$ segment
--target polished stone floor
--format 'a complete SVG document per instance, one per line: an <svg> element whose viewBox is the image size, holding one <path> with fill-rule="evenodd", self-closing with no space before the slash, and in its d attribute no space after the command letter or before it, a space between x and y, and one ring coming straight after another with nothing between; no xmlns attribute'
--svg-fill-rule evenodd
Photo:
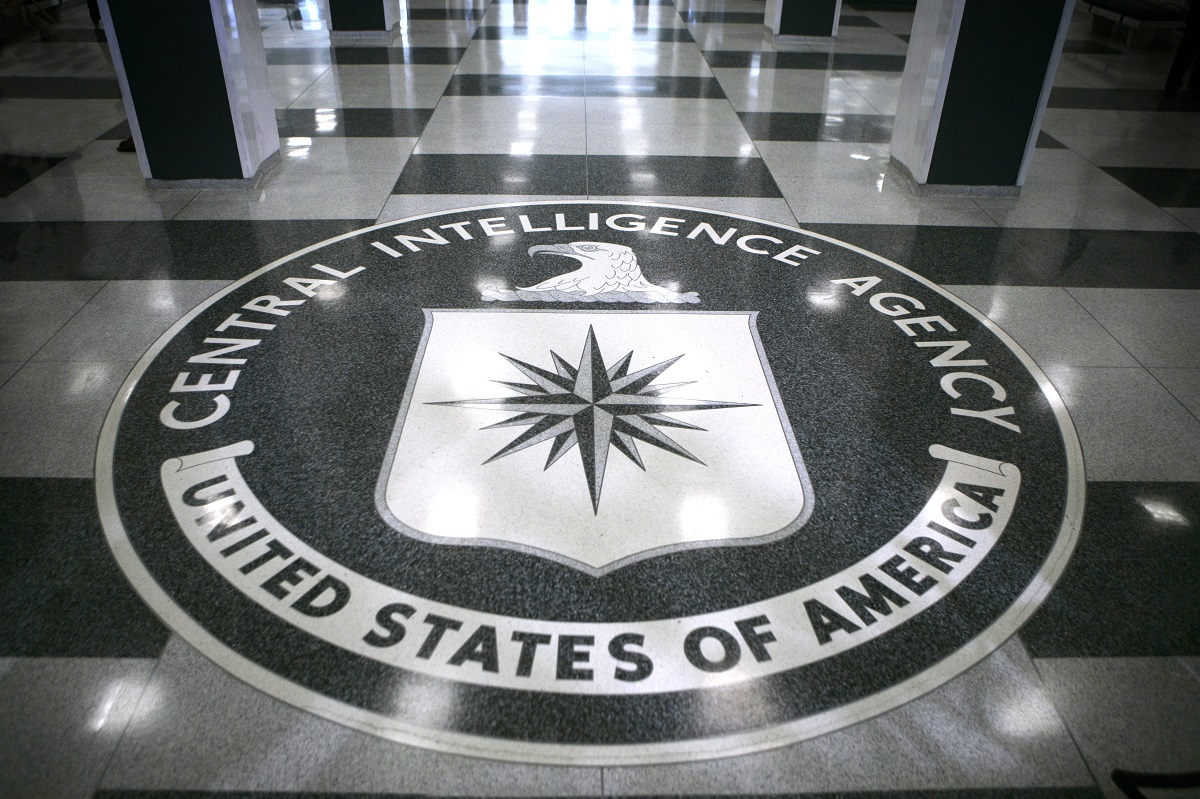
<svg viewBox="0 0 1200 799"><path fill-rule="evenodd" d="M283 163L255 190L147 190L134 156L115 150L128 131L113 68L81 5L67 3L55 41L22 40L0 54L0 797L77 797L411 795L531 796L812 794L851 797L1121 797L1113 770L1173 774L1200 771L1200 99L1186 91L1169 100L1161 92L1175 39L1132 50L1123 38L1094 36L1087 16L1074 17L1026 185L1018 198L918 198L888 167L888 145L913 12L846 0L837 42L782 50L763 40L758 0L604 2L410 0L407 21L392 41L332 45L317 3L259 5L281 138ZM163 626L131 590L104 543L93 487L94 452L104 416L137 358L181 315L231 281L306 245L379 222L483 203L556 199L649 200L737 213L810 229L879 253L950 289L997 322L1039 363L1065 400L1083 445L1088 482L1083 531L1074 560L1031 622L986 660L949 683L890 713L813 740L736 758L644 767L534 766L445 754L400 745L308 715L232 678Z"/></svg>

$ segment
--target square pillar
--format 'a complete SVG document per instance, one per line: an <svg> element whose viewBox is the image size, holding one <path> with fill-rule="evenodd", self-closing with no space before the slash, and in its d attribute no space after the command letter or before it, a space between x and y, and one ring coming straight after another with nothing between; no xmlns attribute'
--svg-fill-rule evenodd
<svg viewBox="0 0 1200 799"><path fill-rule="evenodd" d="M194 184L231 187L252 186L263 171L279 160L279 139L257 9L254 0L173 0L148 6L139 0L100 0L102 14L141 170L150 186Z"/></svg>
<svg viewBox="0 0 1200 799"><path fill-rule="evenodd" d="M401 19L400 0L328 0L331 42L368 38L391 38Z"/></svg>
<svg viewBox="0 0 1200 799"><path fill-rule="evenodd" d="M1074 4L1072 0L919 0L903 76L891 147L892 162L902 167L917 194L1015 196L1023 185L1055 75Z"/></svg>
<svg viewBox="0 0 1200 799"><path fill-rule="evenodd" d="M837 35L842 0L767 0L764 23L769 34L775 39L802 43L806 41L828 41Z"/></svg>

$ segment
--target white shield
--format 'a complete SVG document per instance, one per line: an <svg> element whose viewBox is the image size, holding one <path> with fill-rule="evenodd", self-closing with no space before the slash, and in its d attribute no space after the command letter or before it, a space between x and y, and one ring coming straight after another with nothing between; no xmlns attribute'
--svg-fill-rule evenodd
<svg viewBox="0 0 1200 799"><path fill-rule="evenodd" d="M426 310L426 325L379 481L377 503L384 518L401 533L439 544L506 547L549 558L596 576L644 558L688 548L758 544L777 540L799 529L811 513L812 490L757 333L754 312L608 312Z"/></svg>

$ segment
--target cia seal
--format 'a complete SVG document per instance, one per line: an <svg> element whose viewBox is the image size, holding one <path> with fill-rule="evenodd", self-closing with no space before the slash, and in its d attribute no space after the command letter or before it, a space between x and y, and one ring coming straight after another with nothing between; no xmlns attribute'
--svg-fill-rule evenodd
<svg viewBox="0 0 1200 799"><path fill-rule="evenodd" d="M1079 445L1064 407L1042 372L1001 330L952 295L897 264L822 235L733 215L666 205L565 202L466 209L376 226L305 248L236 282L183 317L137 364L107 418L96 461L102 524L119 563L146 602L181 636L243 681L312 712L397 741L466 754L537 762L610 765L661 762L752 751L816 736L897 707L959 674L995 649L1031 615L1063 570L1079 529L1084 481Z"/></svg>

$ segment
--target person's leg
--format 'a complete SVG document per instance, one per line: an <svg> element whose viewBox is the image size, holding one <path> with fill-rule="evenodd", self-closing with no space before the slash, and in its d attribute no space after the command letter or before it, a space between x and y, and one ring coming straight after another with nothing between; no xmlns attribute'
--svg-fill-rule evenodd
<svg viewBox="0 0 1200 799"><path fill-rule="evenodd" d="M1165 91L1168 96L1173 96L1183 84L1184 75L1191 71L1188 88L1193 89L1200 85L1200 78L1196 77L1196 62L1200 54L1200 0L1194 0L1187 16L1185 31L1167 77Z"/></svg>

